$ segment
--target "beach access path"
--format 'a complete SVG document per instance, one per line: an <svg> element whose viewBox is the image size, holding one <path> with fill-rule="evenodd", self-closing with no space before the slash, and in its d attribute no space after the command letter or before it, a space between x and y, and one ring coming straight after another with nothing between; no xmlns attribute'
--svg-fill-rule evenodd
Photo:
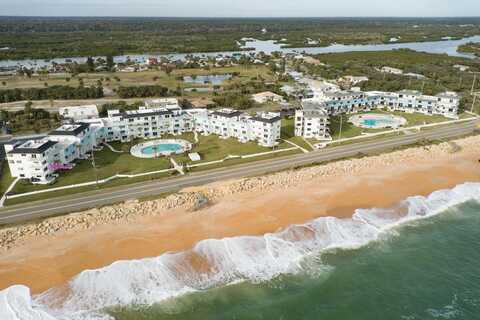
<svg viewBox="0 0 480 320"><path fill-rule="evenodd" d="M224 168L195 173L191 173L181 177L141 183L114 188L83 193L57 198L53 202L49 199L12 206L0 210L0 225L5 224L18 223L65 213L78 211L128 200L174 192L186 187L197 186L219 181L266 174L287 169L346 158L374 152L379 152L413 144L426 140L438 140L452 138L470 134L477 128L477 121L472 121L445 127L437 128L409 135L405 135L329 148L308 153Z"/></svg>

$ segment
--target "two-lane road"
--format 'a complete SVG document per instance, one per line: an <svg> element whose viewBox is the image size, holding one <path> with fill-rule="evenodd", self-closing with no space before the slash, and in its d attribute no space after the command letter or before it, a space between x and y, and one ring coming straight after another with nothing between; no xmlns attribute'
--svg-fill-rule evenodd
<svg viewBox="0 0 480 320"><path fill-rule="evenodd" d="M247 164L189 174L185 176L149 182L144 182L115 188L105 189L68 196L27 203L8 207L0 210L0 224L6 224L20 222L54 215L82 210L112 203L175 191L185 187L201 185L217 181L264 174L310 164L341 159L364 153L381 151L412 144L425 139L431 140L451 138L471 133L475 128L474 121L452 126L439 128L413 134L393 137L385 139L359 143L331 148L314 152L269 160L260 161ZM47 192L44 197L49 197Z"/></svg>

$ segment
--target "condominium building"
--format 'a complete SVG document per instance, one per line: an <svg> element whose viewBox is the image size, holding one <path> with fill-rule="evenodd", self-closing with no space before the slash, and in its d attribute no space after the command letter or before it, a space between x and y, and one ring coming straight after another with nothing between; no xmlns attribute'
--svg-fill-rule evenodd
<svg viewBox="0 0 480 320"><path fill-rule="evenodd" d="M108 118L103 118L106 128L106 141L118 141L127 142L139 138L147 139L154 138L167 134L173 134L175 135L193 131L194 124L194 120L192 116L178 107L160 108L154 108L140 107L138 110L122 112L118 110L108 110Z"/></svg>
<svg viewBox="0 0 480 320"><path fill-rule="evenodd" d="M277 145L280 138L281 124L281 119L279 113L260 113L255 116L251 116L245 113L231 109L226 108L211 112L207 111L194 113L195 125L195 130L205 135L215 134L223 138L236 138L241 142L256 141L260 146L271 147Z"/></svg>
<svg viewBox="0 0 480 320"><path fill-rule="evenodd" d="M46 182L54 179L55 168L50 165L55 162L55 155L57 152L56 146L57 142L45 138L38 140L16 141L11 141L5 145L5 149L12 178L13 177L25 179L29 179L35 182Z"/></svg>
<svg viewBox="0 0 480 320"><path fill-rule="evenodd" d="M5 150L12 176L20 178L29 179L35 182L45 183L53 180L55 171L63 166L67 166L77 159L86 159L88 155L98 144L96 138L96 131L92 130L90 124L84 123L77 123L70 125L64 125L52 132L46 137L41 139L24 141L13 140L5 144Z"/></svg>
<svg viewBox="0 0 480 320"><path fill-rule="evenodd" d="M329 92L325 93L325 106L328 114L332 115L336 115L346 113L351 113L370 110L372 108L372 104L370 102L366 97L365 93L361 91L355 91L345 91Z"/></svg>
<svg viewBox="0 0 480 320"><path fill-rule="evenodd" d="M383 92L368 92L366 93L369 98L372 105L378 107L386 107L392 111L400 111L408 113L418 112L427 115L441 115L446 117L455 119L458 118L458 111L460 102L460 98L458 94L454 92L444 92L434 96L428 95L423 95L420 91L407 90L403 90L395 93Z"/></svg>
<svg viewBox="0 0 480 320"><path fill-rule="evenodd" d="M66 119L70 119L74 121L77 121L87 119L91 119L98 118L99 114L98 109L96 105L84 105L86 106L81 106L63 107L59 108L59 113L62 117Z"/></svg>
<svg viewBox="0 0 480 320"><path fill-rule="evenodd" d="M157 138L166 134L178 135L187 132L197 131L206 135L215 134L223 138L234 138L242 142L253 141L264 147L274 147L280 138L281 126L280 114L267 112L251 116L245 113L230 109L223 109L211 112L204 110L183 110L171 101L164 100L149 104L162 107L141 107L137 110L129 111L109 110L106 118L84 119L80 122L65 124L53 131L47 136L41 139L24 141L15 140L4 145L13 177L28 179L36 183L50 183L55 177L55 171L59 169L71 168L73 162L78 159L86 159L95 148L104 142L115 141L127 142L136 139L144 139Z"/></svg>
<svg viewBox="0 0 480 320"><path fill-rule="evenodd" d="M349 90L347 91L334 91L324 92L321 98L306 99L306 101L321 103L329 115L335 115L347 113L352 113L368 111L377 108L385 107L392 111L400 111L410 113L418 112L428 115L442 115L449 118L457 118L460 101L460 97L454 92L447 92L441 93L435 96L425 95L418 91L410 90L404 90L397 92L389 92L373 91L365 92L358 90Z"/></svg>
<svg viewBox="0 0 480 320"><path fill-rule="evenodd" d="M300 136L306 138L313 138L319 140L327 140L331 139L329 128L329 116L325 108L325 104L316 104L307 102L302 104L302 109L296 110L295 115L295 136Z"/></svg>
<svg viewBox="0 0 480 320"><path fill-rule="evenodd" d="M324 92L322 99L312 99L304 100L301 110L296 110L295 129L295 135L307 138L315 138L319 140L327 139L330 137L328 131L328 116L369 111L375 108L386 108L392 111L399 111L409 113L413 113L417 112L427 115L440 115L454 119L458 118L458 110L460 101L460 97L454 92L447 92L441 93L435 96L423 95L419 91L405 90L397 92L383 92L377 91L363 92L359 90L353 90L349 91L334 91Z"/></svg>

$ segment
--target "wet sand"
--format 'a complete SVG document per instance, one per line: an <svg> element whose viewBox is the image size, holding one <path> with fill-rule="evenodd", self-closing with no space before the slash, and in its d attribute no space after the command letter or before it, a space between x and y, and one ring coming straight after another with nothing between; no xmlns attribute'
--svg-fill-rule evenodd
<svg viewBox="0 0 480 320"><path fill-rule="evenodd" d="M29 286L35 294L53 287L60 286L85 269L96 269L110 264L115 261L157 256L167 252L187 250L203 239L219 238L243 235L259 235L280 230L292 224L299 224L323 216L350 217L356 208L389 207L410 196L427 195L436 190L453 187L467 181L480 181L479 155L467 151L452 155L446 154L435 159L422 160L415 163L399 163L379 168L371 166L353 177L349 172L341 176L313 179L294 187L287 187L277 190L262 192L252 192L226 197L212 206L196 212L173 210L166 215L140 218L133 223L109 226L99 226L87 231L42 238L29 242L0 255L0 290L15 284L23 284Z"/></svg>

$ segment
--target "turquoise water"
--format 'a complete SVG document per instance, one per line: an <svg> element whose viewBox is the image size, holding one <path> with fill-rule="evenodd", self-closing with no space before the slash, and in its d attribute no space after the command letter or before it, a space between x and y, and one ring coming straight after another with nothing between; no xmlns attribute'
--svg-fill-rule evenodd
<svg viewBox="0 0 480 320"><path fill-rule="evenodd" d="M387 119L365 119L363 120L362 121L363 125L374 128L380 125L387 126L391 125L395 122Z"/></svg>
<svg viewBox="0 0 480 320"><path fill-rule="evenodd" d="M150 307L121 309L111 313L118 320L147 319L155 320L226 319L236 320L327 319L355 320L388 319L414 320L419 319L480 319L480 204L472 201L450 209L444 213L429 219L412 222L383 235L381 239L357 250L343 250L306 258L303 262L304 272L296 275L280 276L271 281L258 283L245 282L189 294Z"/></svg>
<svg viewBox="0 0 480 320"><path fill-rule="evenodd" d="M184 150L183 149L182 145L173 143L161 143L156 145L147 147L142 149L141 152L146 155L148 155L161 154L165 152L171 153L172 152L178 152L182 150Z"/></svg>

